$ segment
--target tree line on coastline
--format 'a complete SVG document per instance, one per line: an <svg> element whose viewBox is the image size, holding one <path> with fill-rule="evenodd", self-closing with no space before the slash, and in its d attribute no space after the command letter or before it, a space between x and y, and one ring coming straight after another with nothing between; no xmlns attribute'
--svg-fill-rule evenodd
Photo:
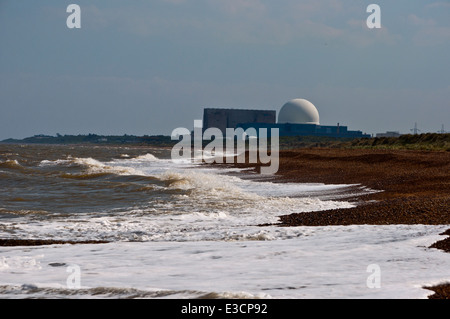
<svg viewBox="0 0 450 319"><path fill-rule="evenodd" d="M41 135L36 135L22 139L12 139L12 138L1 141L2 143L19 144L21 143L26 144L88 144L111 145L131 144L138 145L170 146L175 145L176 141L172 141L170 136L159 135L153 136L143 135L145 136L123 135L99 135L95 134L81 135L64 135L58 134L55 136L45 135L39 134Z"/></svg>

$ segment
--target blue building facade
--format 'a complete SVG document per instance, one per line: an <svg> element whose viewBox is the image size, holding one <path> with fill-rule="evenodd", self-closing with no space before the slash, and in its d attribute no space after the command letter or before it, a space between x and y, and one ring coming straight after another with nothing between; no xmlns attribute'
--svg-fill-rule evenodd
<svg viewBox="0 0 450 319"><path fill-rule="evenodd" d="M279 128L279 137L286 136L320 136L338 138L369 138L372 136L369 134L365 134L361 131L354 131L348 130L348 126L330 126L311 124L303 124L281 123L241 123L237 125L236 124L236 128L241 128L245 131L250 128L254 128L258 134L260 128L267 128L267 133L270 137L270 132L272 128Z"/></svg>

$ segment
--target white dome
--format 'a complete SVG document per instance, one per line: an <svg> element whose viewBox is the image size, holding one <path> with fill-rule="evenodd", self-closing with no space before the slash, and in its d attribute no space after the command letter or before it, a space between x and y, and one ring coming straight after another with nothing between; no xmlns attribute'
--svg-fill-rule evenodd
<svg viewBox="0 0 450 319"><path fill-rule="evenodd" d="M279 113L278 119L278 123L306 124L314 124L319 125L319 114L317 108L310 102L304 99L293 99L285 104L281 109Z"/></svg>

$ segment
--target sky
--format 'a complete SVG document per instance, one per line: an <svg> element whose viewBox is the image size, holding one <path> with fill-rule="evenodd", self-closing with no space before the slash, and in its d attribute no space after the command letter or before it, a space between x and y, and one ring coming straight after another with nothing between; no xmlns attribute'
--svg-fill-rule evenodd
<svg viewBox="0 0 450 319"><path fill-rule="evenodd" d="M269 0L69 0L0 0L0 139L23 138L37 134L159 135L170 135L175 128L183 127L191 129L196 119L202 119L203 107L274 110L278 111L289 99L302 98L309 100L318 108L322 125L342 125L371 134L390 131L410 132L416 122L421 132L437 132L443 126L450 132L450 1L393 0ZM368 28L366 21L370 14L366 10L370 3L378 4L381 11L381 28ZM66 21L70 14L66 10L71 3L80 5L81 28L68 28Z"/></svg>

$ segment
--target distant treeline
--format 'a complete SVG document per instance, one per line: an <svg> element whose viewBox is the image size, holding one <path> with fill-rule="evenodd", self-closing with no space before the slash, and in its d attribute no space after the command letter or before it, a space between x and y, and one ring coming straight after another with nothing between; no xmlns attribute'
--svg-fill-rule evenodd
<svg viewBox="0 0 450 319"><path fill-rule="evenodd" d="M309 136L279 137L280 149L310 148L312 147L335 148L398 149L423 150L431 150L450 151L450 134L427 133L414 135L409 134L395 137L357 138L359 139ZM56 136L38 135L22 139L8 139L1 142L3 143L46 144L118 144L149 145L163 147L173 147L179 140L172 140L170 136L159 135L153 136L135 136L131 135L113 136L106 136L94 134L82 135L63 135L57 134ZM204 146L210 141L204 141Z"/></svg>
<svg viewBox="0 0 450 319"><path fill-rule="evenodd" d="M8 139L1 142L4 143L13 143L36 144L129 144L144 145L167 146L171 146L175 145L176 141L172 141L170 136L156 135L158 136L135 136L131 135L113 136L106 136L94 134L82 135L63 135L57 134L56 136L40 135L36 135L32 137L28 137L23 139Z"/></svg>

